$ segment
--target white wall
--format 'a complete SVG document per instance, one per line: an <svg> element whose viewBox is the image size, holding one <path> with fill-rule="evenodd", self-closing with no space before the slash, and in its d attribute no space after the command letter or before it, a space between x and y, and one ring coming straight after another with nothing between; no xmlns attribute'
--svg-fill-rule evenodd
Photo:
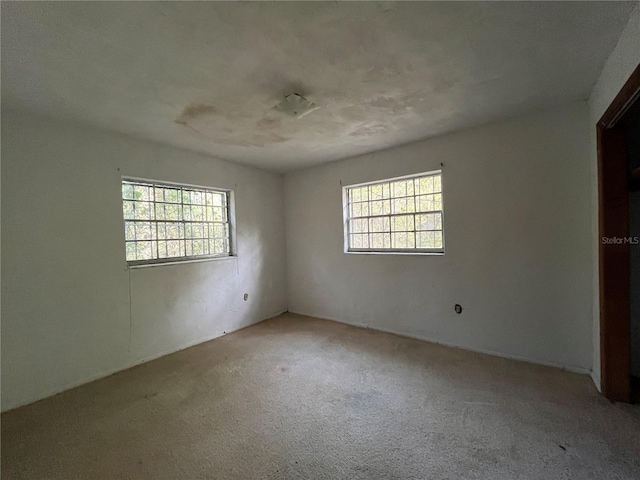
<svg viewBox="0 0 640 480"><path fill-rule="evenodd" d="M13 408L168 352L218 336L282 312L286 309L286 281L283 214L283 176L109 133L29 116L2 112L2 410ZM238 258L127 270L121 204L121 175L235 189ZM242 300L246 291L250 300Z"/></svg>
<svg viewBox="0 0 640 480"><path fill-rule="evenodd" d="M594 271L592 275L593 289L593 336L592 340L594 356L592 371L592 377L598 389L601 387L600 372L599 286L598 253L599 246L598 223L597 151L596 142L596 124L611 103L640 61L640 1L631 13L629 21L622 33L617 45L606 62L602 72L589 98L591 178L592 240L592 263Z"/></svg>
<svg viewBox="0 0 640 480"><path fill-rule="evenodd" d="M560 366L586 372L592 365L592 269L588 112L586 102L578 102L567 106L285 175L285 190L289 310L478 350ZM343 253L342 195L340 186L439 169L442 161L443 170L446 252L444 256L359 255ZM460 316L453 311L457 302L465 309Z"/></svg>

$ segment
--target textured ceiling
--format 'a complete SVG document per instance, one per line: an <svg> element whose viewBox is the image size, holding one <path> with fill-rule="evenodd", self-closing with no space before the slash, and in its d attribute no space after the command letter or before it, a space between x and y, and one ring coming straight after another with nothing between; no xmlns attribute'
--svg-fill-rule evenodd
<svg viewBox="0 0 640 480"><path fill-rule="evenodd" d="M515 2L344 3L336 2L265 3L147 2L2 2L2 108L31 110L53 117L65 118L267 169L287 171L397 145L580 98L587 97L628 18L635 2ZM294 92L304 96L321 107L302 118L288 117L273 109L284 95Z"/></svg>

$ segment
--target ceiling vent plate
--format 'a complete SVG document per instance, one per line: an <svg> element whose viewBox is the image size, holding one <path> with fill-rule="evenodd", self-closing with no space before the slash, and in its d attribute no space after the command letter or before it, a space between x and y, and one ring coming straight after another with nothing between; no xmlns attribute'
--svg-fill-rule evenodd
<svg viewBox="0 0 640 480"><path fill-rule="evenodd" d="M274 109L289 116L300 118L319 108L316 104L308 100L304 97L296 93L293 93L286 95L282 101L274 107Z"/></svg>

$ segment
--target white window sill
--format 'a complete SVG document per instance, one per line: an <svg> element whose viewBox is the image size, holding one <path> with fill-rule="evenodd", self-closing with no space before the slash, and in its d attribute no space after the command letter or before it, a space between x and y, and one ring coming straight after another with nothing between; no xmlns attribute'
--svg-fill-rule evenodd
<svg viewBox="0 0 640 480"><path fill-rule="evenodd" d="M127 264L128 269L135 269L153 267L174 265L205 262L225 260L237 259L237 255L229 255L225 256L216 256L200 258L178 259L165 261L155 262L136 264Z"/></svg>
<svg viewBox="0 0 640 480"><path fill-rule="evenodd" d="M417 251L413 252L407 251L345 251L344 253L348 254L367 255L407 255L430 256L444 256L444 251L440 252L427 252Z"/></svg>

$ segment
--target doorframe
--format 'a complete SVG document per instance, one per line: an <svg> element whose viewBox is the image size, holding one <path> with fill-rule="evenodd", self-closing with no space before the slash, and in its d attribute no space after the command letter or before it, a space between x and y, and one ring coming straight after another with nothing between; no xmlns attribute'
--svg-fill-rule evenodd
<svg viewBox="0 0 640 480"><path fill-rule="evenodd" d="M638 65L597 124L598 182L599 250L600 341L601 363L601 384L603 396L611 400L629 403L631 399L631 377L630 246L628 242L616 243L607 243L605 239L629 237L629 183L625 144L625 137L619 122L640 97L640 65Z"/></svg>

